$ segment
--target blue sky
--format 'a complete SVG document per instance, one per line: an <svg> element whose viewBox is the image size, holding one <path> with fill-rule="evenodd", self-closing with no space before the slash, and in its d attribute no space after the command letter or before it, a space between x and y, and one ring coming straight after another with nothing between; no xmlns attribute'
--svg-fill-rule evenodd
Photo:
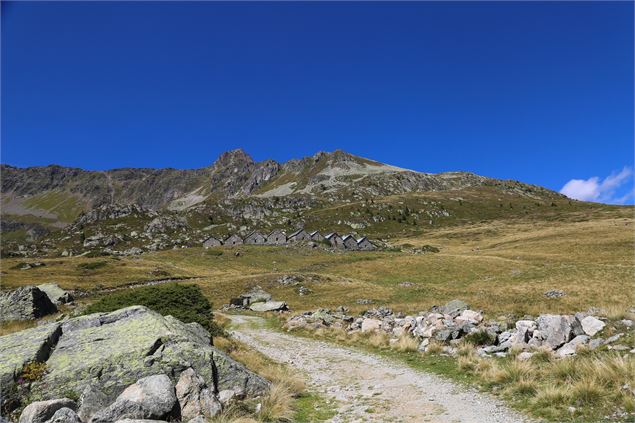
<svg viewBox="0 0 635 423"><path fill-rule="evenodd" d="M339 148L387 163L426 172L458 170L533 183L595 201L633 203L633 2L455 2L357 3L82 2L2 2L2 162L20 166L56 164L94 169L121 167L204 167L225 150L242 147L257 160L272 158L281 161Z"/></svg>

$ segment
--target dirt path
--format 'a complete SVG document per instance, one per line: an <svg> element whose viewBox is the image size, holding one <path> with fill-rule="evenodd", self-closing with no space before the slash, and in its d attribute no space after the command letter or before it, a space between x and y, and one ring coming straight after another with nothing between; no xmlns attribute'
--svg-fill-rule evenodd
<svg viewBox="0 0 635 423"><path fill-rule="evenodd" d="M464 388L430 374L418 371L404 365L367 353L319 341L298 337L264 328L262 319L250 316L228 316L233 320L235 337L278 362L285 363L303 372L306 376L310 389L337 401L337 413L332 422L423 422L456 423L513 423L530 421L505 406L499 401L476 391Z"/></svg>

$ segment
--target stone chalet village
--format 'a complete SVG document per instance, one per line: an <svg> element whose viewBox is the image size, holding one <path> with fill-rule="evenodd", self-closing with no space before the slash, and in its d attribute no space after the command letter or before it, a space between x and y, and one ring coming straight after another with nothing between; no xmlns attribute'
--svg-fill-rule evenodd
<svg viewBox="0 0 635 423"><path fill-rule="evenodd" d="M264 234L258 231L254 231L244 238L237 234L233 234L223 240L217 237L212 236L204 241L203 246L207 248L218 246L231 246L247 244L250 245L283 245L306 242L327 243L335 248L347 250L371 251L376 249L376 246L369 241L367 237L362 237L358 239L351 235L341 236L335 232L323 235L318 231L308 232L303 229L299 229L287 236L285 232L277 229L268 234Z"/></svg>

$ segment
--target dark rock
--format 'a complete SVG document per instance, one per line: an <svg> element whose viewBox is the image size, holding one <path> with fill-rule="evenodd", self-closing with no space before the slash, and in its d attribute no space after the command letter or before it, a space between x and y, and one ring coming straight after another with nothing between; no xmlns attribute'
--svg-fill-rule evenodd
<svg viewBox="0 0 635 423"><path fill-rule="evenodd" d="M39 318L56 312L57 308L43 291L34 286L25 286L12 291L0 294L0 321L21 320L30 320Z"/></svg>

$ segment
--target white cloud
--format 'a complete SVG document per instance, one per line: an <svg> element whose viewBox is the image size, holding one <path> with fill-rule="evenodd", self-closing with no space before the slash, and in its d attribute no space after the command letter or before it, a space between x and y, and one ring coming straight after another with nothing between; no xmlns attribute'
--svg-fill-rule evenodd
<svg viewBox="0 0 635 423"><path fill-rule="evenodd" d="M568 197L584 201L591 201L609 203L623 204L633 196L632 187L630 192L616 198L616 191L631 179L633 172L632 168L628 167L624 167L620 172L614 172L610 175L602 180L596 176L586 179L572 179L563 186L560 192Z"/></svg>

